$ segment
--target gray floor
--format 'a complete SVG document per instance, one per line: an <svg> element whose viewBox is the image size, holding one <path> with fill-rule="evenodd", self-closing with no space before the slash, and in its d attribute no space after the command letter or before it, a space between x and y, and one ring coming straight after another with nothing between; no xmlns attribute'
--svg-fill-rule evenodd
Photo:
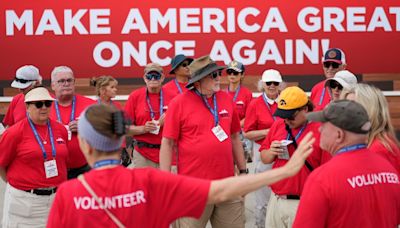
<svg viewBox="0 0 400 228"><path fill-rule="evenodd" d="M245 200L246 212L245 210L246 216L246 228L253 228L255 223L254 214L254 201L255 203L254 197L252 193L251 193L247 195ZM4 183L1 179L0 182L0 221L1 221L3 209L3 202L5 186L5 181ZM248 163L248 165L250 172L254 172L253 171L252 163ZM211 227L211 225L208 225L207 228Z"/></svg>

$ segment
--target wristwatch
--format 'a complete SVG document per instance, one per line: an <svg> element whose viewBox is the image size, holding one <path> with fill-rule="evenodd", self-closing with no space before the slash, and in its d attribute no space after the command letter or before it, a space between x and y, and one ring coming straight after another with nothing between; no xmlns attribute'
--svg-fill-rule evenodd
<svg viewBox="0 0 400 228"><path fill-rule="evenodd" d="M248 174L249 172L248 168L244 169L240 169L239 171L239 174Z"/></svg>

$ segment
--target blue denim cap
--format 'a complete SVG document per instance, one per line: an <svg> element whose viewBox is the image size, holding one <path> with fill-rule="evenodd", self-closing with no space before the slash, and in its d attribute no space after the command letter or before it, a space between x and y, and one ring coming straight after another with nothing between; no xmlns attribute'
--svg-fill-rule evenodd
<svg viewBox="0 0 400 228"><path fill-rule="evenodd" d="M168 73L173 74L175 74L174 71L183 61L187 60L189 61L189 65L193 60L194 59L184 56L186 55L180 54L176 55L171 61L171 71Z"/></svg>

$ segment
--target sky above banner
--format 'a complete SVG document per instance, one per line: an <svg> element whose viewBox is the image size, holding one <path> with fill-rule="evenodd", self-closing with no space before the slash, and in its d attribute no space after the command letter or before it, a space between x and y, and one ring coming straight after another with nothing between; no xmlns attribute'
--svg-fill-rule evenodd
<svg viewBox="0 0 400 228"><path fill-rule="evenodd" d="M9 1L0 3L0 75L2 79L11 79L16 69L25 64L37 65L44 77L48 78L53 67L60 65L67 65L73 68L77 77L88 77L108 74L117 77L141 77L144 65L151 62L161 63L168 72L171 59L176 54L198 57L208 54L222 65L235 59L247 65L247 74L259 76L264 69L273 68L280 70L283 74L298 75L317 75L322 73L321 64L323 54L329 47L338 47L344 50L350 70L356 73L400 73L400 64L396 64L397 55L400 51L400 5L393 2L367 1L369 2L351 1L334 4L328 1L273 1L210 1L206 0L189 2L169 1L149 1L143 2L121 1L115 2L95 1L57 1L42 0L38 1Z"/></svg>

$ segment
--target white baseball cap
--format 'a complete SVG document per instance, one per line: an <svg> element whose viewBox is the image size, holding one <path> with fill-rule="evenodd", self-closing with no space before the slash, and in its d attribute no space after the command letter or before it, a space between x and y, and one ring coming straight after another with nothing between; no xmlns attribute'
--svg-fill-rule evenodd
<svg viewBox="0 0 400 228"><path fill-rule="evenodd" d="M282 82L282 78L280 73L279 72L279 71L272 69L268 69L270 70L265 70L262 75L262 81L265 82Z"/></svg>
<svg viewBox="0 0 400 228"><path fill-rule="evenodd" d="M36 81L41 80L42 78L39 73L39 69L32 65L26 65L17 69L15 78L11 85L11 87L21 89L25 89L32 85L33 82Z"/></svg>
<svg viewBox="0 0 400 228"><path fill-rule="evenodd" d="M328 86L331 80L332 81L336 81L346 89L350 89L354 87L357 83L357 78L354 74L347 70L341 70L336 73L334 77L327 80L326 79L325 86Z"/></svg>

